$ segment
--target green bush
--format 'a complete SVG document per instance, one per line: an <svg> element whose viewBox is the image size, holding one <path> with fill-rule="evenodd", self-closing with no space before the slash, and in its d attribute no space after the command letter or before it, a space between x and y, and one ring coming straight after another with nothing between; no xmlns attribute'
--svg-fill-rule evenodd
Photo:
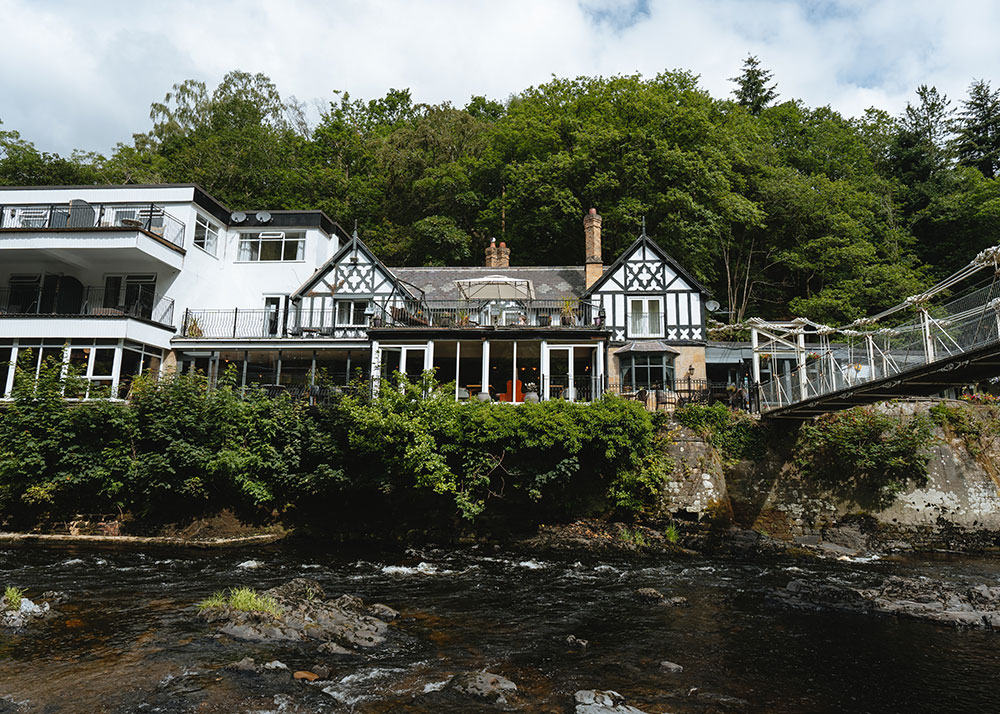
<svg viewBox="0 0 1000 714"><path fill-rule="evenodd" d="M801 473L828 487L839 498L850 501L867 510L880 510L888 506L909 481L925 482L932 440L930 419L923 415L905 416L901 414L891 414L874 407L857 407L850 410L832 414L802 425L793 452L794 463Z"/></svg>
<svg viewBox="0 0 1000 714"><path fill-rule="evenodd" d="M690 403L678 407L674 413L674 419L681 424L704 436L724 457L735 460L760 460L766 455L768 431L767 426L745 412L731 409L721 403L709 405Z"/></svg>
<svg viewBox="0 0 1000 714"><path fill-rule="evenodd" d="M416 518L442 523L451 518L476 519L492 504L496 515L541 518L613 510L637 511L653 503L666 476L657 418L633 402L609 396L590 406L559 401L517 406L454 401L452 387L435 385L429 376L417 384L383 385L378 398L372 399L365 388L318 408L285 396L270 399L261 390L237 388L233 374L225 375L212 390L200 374L177 375L156 381L144 376L135 379L130 402L88 401L69 403L62 397L71 385L60 376L60 364L48 361L37 380L19 380L12 405L0 411L0 507L6 519L24 524L88 513L132 512L144 522L176 520L229 508L242 515L281 512L307 519L359 523L381 518L387 523Z"/></svg>

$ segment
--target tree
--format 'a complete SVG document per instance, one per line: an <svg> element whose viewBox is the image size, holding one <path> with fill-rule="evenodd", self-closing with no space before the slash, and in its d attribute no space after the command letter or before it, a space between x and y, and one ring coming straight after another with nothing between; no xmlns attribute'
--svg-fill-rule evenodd
<svg viewBox="0 0 1000 714"><path fill-rule="evenodd" d="M964 100L955 126L956 132L954 143L955 154L960 164L977 168L988 178L994 178L1000 165L1000 90L992 90L988 81L975 79L970 86L968 99Z"/></svg>
<svg viewBox="0 0 1000 714"><path fill-rule="evenodd" d="M772 72L761 68L758 57L749 54L744 61L742 74L729 80L737 84L737 88L733 92L738 104L747 108L750 113L756 116L760 115L764 108L778 97L775 84L768 85L772 78Z"/></svg>

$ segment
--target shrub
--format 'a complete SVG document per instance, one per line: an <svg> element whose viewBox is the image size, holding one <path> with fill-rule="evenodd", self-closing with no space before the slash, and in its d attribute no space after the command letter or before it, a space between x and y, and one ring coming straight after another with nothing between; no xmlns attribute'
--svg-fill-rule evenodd
<svg viewBox="0 0 1000 714"><path fill-rule="evenodd" d="M261 594L249 587L241 587L227 591L218 591L208 598L198 603L199 612L206 610L227 608L240 611L264 613L279 617L284 613L281 608L273 597Z"/></svg>
<svg viewBox="0 0 1000 714"><path fill-rule="evenodd" d="M4 600L6 605L6 609L15 610L19 610L25 593L23 589L8 585L5 589L4 596Z"/></svg>
<svg viewBox="0 0 1000 714"><path fill-rule="evenodd" d="M890 505L909 480L923 483L926 479L931 438L931 420L923 415L909 416L890 414L873 407L857 407L850 410L828 415L801 426L793 452L794 463L801 473L828 487L836 496L855 503L865 510L880 510Z"/></svg>
<svg viewBox="0 0 1000 714"><path fill-rule="evenodd" d="M680 406L675 411L673 419L703 436L727 458L735 460L760 460L766 455L768 428L758 420L745 412L733 410L721 403L709 405L691 403Z"/></svg>

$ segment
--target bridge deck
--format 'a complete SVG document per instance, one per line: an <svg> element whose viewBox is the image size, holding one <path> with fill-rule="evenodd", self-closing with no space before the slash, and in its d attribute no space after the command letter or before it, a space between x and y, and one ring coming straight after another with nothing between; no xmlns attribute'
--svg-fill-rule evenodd
<svg viewBox="0 0 1000 714"><path fill-rule="evenodd" d="M858 384L851 387L820 395L772 409L762 409L762 416L767 418L804 420L826 413L901 397L924 396L932 395L948 388L970 384L1000 375L1000 341L994 341L959 354L925 364L879 379Z"/></svg>

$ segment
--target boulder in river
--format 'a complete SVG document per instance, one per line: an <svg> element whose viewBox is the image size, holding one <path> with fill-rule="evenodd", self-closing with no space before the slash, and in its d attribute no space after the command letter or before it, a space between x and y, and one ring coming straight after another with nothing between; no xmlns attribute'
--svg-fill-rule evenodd
<svg viewBox="0 0 1000 714"><path fill-rule="evenodd" d="M881 585L870 588L860 588L838 583L816 583L804 580L793 580L782 590L775 591L770 598L774 602L801 609L827 609L847 612L884 614L935 622L952 626L1000 630L1000 587L981 584L974 586L950 583L924 578L910 578L893 576L885 580Z"/></svg>
<svg viewBox="0 0 1000 714"><path fill-rule="evenodd" d="M471 671L457 674L446 684L444 689L480 699L487 700L497 704L506 704L509 697L517 693L517 685L512 681L500 675L484 671Z"/></svg>
<svg viewBox="0 0 1000 714"><path fill-rule="evenodd" d="M37 603L22 595L17 603L8 602L4 595L0 600L0 626L11 629L22 629L33 620L43 618L53 614L49 602L42 601Z"/></svg>
<svg viewBox="0 0 1000 714"><path fill-rule="evenodd" d="M220 626L220 631L236 638L259 641L285 641L318 640L330 643L335 653L349 654L355 648L372 648L384 643L388 635L389 623L373 614L373 610L384 615L392 609L386 606L368 607L361 599L351 595L343 595L338 598L327 598L322 587L317 581L304 578L297 578L284 584L265 591L262 595L273 599L279 608L277 613L238 610L226 605L206 607L201 610L201 615Z"/></svg>
<svg viewBox="0 0 1000 714"><path fill-rule="evenodd" d="M580 690L575 693L575 699L576 705L575 714L647 714L641 710L628 704L622 695L612 690Z"/></svg>

